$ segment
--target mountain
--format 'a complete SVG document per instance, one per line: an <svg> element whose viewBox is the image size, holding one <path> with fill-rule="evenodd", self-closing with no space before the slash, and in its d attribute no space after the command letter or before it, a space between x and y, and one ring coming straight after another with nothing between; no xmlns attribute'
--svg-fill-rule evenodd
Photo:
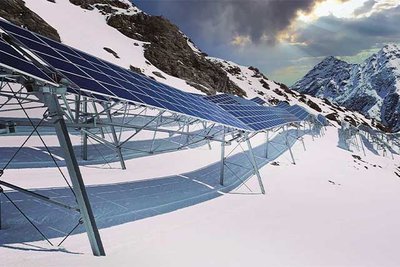
<svg viewBox="0 0 400 267"><path fill-rule="evenodd" d="M393 131L395 132L400 130L400 104L399 100L400 86L400 48L394 44L387 44L379 51L368 58L361 64L350 64L334 57L328 57L318 64L301 79L290 88L299 92L326 99L353 110L358 111L367 117L379 120L385 126L387 131Z"/></svg>
<svg viewBox="0 0 400 267"><path fill-rule="evenodd" d="M374 123L356 112L351 112L327 101L294 91L283 84L269 79L254 66L242 66L234 62L212 57L201 51L178 27L162 17L148 15L128 0L53 0L49 1L25 0L4 0L8 4L0 7L0 16L14 23L52 38L118 65L146 75L158 81L185 91L195 93L214 94L218 92L228 93L249 98L259 96L272 105L276 104L281 101L302 106L314 114L319 113L325 114L334 124L339 125L343 119L355 125L362 124L374 125Z"/></svg>

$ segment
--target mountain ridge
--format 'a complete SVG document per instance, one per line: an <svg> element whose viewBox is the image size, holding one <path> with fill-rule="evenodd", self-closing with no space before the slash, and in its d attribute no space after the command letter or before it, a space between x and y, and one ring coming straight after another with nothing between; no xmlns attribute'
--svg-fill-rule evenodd
<svg viewBox="0 0 400 267"><path fill-rule="evenodd" d="M319 63L302 78L293 85L291 89L307 94L321 98L325 98L340 105L361 113L369 118L375 119L382 122L388 132L396 132L400 130L400 104L399 100L400 84L400 48L395 44L388 44L372 55L360 64L351 64L334 57L327 57Z"/></svg>
<svg viewBox="0 0 400 267"><path fill-rule="evenodd" d="M302 106L313 114L323 114L335 124L339 126L343 120L351 122L354 126L365 124L375 127L379 125L355 112L351 112L346 109L326 101L291 90L286 85L269 79L256 67L248 66L242 66L233 62L208 56L204 53L177 27L165 19L148 15L127 0L63 0L47 1L25 0L27 9L41 17L48 24L58 31L62 43L73 47L122 67L136 71L167 85L192 93L214 94L220 92L251 98L258 96L262 98L270 105L275 105L281 101ZM163 34L164 27L169 27L173 34ZM113 16L117 16L119 23L109 21ZM157 21L161 21L166 25L158 25ZM172 43L179 37L178 44ZM178 47L170 50L169 45ZM153 57L149 57L149 52L154 53ZM129 17L136 17L130 22ZM231 83L232 87L223 86ZM149 28L148 24L156 24ZM149 23L141 21L151 20ZM184 51L179 51L182 46ZM148 28L149 33L145 33Z"/></svg>

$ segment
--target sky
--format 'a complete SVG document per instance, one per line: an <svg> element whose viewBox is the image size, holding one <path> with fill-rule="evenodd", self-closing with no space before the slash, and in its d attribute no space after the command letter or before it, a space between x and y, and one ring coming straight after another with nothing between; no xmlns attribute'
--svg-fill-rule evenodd
<svg viewBox="0 0 400 267"><path fill-rule="evenodd" d="M291 85L306 74L313 66L328 56L335 56L352 63L359 63L388 43L400 43L400 0L133 0L134 4L147 13L153 15L161 15L180 27L179 28L204 52L211 56L230 60L242 65L258 67L268 78Z"/></svg>

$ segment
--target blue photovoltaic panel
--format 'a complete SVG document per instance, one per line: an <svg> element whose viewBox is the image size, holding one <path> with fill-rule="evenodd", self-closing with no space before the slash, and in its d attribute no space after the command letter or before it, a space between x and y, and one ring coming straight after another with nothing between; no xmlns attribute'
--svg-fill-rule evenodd
<svg viewBox="0 0 400 267"><path fill-rule="evenodd" d="M207 100L215 103L219 105L229 104L234 105L245 105L247 106L256 105L256 103L247 99L230 94L219 94L217 95L207 96L203 96L203 98Z"/></svg>
<svg viewBox="0 0 400 267"><path fill-rule="evenodd" d="M287 106L286 109L288 111L300 120L302 121L307 119L310 115L305 109L300 106L296 105L292 105L294 106Z"/></svg>
<svg viewBox="0 0 400 267"><path fill-rule="evenodd" d="M232 99L236 100L240 105L249 106L256 106L258 105L254 102L250 100L234 95L229 95Z"/></svg>
<svg viewBox="0 0 400 267"><path fill-rule="evenodd" d="M22 55L16 51L13 47L1 38L0 39L0 66L11 70L21 74L29 76L33 78L38 79L44 82L56 85L56 84L51 78Z"/></svg>
<svg viewBox="0 0 400 267"><path fill-rule="evenodd" d="M304 120L308 118L310 115L310 114L307 110L302 107L298 105L296 105L290 106L287 102L281 101L276 106L276 107L284 109L288 111L295 116L300 120Z"/></svg>
<svg viewBox="0 0 400 267"><path fill-rule="evenodd" d="M326 126L330 125L329 124L326 117L320 114L318 114L317 117L317 121L321 123L321 125Z"/></svg>
<svg viewBox="0 0 400 267"><path fill-rule="evenodd" d="M262 99L263 98L258 97L255 97L251 99L250 100L260 105L263 105L267 103Z"/></svg>
<svg viewBox="0 0 400 267"><path fill-rule="evenodd" d="M220 105L223 109L227 111L239 119L250 127L255 131L259 131L273 128L293 122L301 121L299 119L287 111L287 110L275 107L255 106L231 105Z"/></svg>
<svg viewBox="0 0 400 267"><path fill-rule="evenodd" d="M251 132L251 128L213 103L207 101L197 96L181 91L177 89L157 82L145 76L137 74L80 51L8 23L4 21L0 20L0 27L17 39L39 57L46 62L75 85L91 96L102 99L106 98L119 99L167 110L178 113L222 124ZM70 92L77 93L75 89L69 88Z"/></svg>
<svg viewBox="0 0 400 267"><path fill-rule="evenodd" d="M281 101L277 103L276 107L285 108L289 107L290 106L287 102Z"/></svg>
<svg viewBox="0 0 400 267"><path fill-rule="evenodd" d="M234 99L227 94L218 94L220 95L204 96L204 98L208 101L210 101L217 104L229 104L236 105L240 103Z"/></svg>

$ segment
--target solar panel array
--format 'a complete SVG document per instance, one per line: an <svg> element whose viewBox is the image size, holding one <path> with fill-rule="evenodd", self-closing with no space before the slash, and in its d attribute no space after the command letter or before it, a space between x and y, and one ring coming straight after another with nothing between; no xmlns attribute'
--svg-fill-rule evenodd
<svg viewBox="0 0 400 267"><path fill-rule="evenodd" d="M50 83L54 85L56 84L49 76L40 69L33 64L30 60L26 58L1 37L0 38L0 60L1 58L0 66L13 70L18 70L23 74L27 75L33 78L41 80L44 82Z"/></svg>
<svg viewBox="0 0 400 267"><path fill-rule="evenodd" d="M75 85L75 88L68 88L71 93L83 93L78 89L82 89L87 96L94 97L102 100L107 98L124 100L174 112L222 124L244 130L252 130L236 118L230 115L216 105L205 100L200 97L195 96L174 88L157 82L145 76L137 74L73 48L54 41L42 36L33 33L4 21L0 20L0 27L5 31L13 36L45 62L56 70Z"/></svg>
<svg viewBox="0 0 400 267"><path fill-rule="evenodd" d="M264 105L266 104L266 100L265 102L262 98L258 97L255 97L251 99L250 100L260 105Z"/></svg>
<svg viewBox="0 0 400 267"><path fill-rule="evenodd" d="M123 100L137 104L153 107L221 124L246 131L259 131L272 128L292 122L303 120L309 114L299 106L289 106L285 108L259 106L253 101L227 94L203 97L188 93L155 81L145 76L130 71L65 45L11 24L0 19L0 28L20 42L46 64L46 68L53 69L61 76L70 81L69 92L103 100L111 99L116 100ZM15 63L11 62L11 68L40 79L54 84L47 74L30 62L2 39L0 45L0 52L6 55L5 60L1 57L1 62L5 63L9 62L8 56L12 56Z"/></svg>
<svg viewBox="0 0 400 267"><path fill-rule="evenodd" d="M273 107L258 106L228 105L220 105L223 109L227 111L231 114L239 119L250 127L255 131L259 131L273 128L293 122L301 121L301 120L284 109Z"/></svg>

